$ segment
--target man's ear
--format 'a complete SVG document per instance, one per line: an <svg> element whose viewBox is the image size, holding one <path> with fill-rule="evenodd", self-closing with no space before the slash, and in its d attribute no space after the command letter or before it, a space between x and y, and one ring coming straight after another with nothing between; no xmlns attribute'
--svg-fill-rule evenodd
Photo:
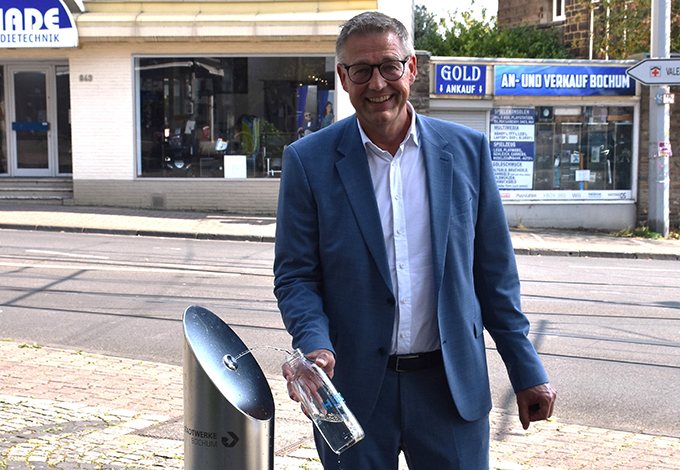
<svg viewBox="0 0 680 470"><path fill-rule="evenodd" d="M411 85L414 83L417 75L417 59L414 53L409 59L409 60L406 65L408 67L409 73L409 81Z"/></svg>
<svg viewBox="0 0 680 470"><path fill-rule="evenodd" d="M343 88L347 93L348 91L347 83L348 77L346 76L346 72L342 64L338 63L336 69L337 72L339 76Z"/></svg>

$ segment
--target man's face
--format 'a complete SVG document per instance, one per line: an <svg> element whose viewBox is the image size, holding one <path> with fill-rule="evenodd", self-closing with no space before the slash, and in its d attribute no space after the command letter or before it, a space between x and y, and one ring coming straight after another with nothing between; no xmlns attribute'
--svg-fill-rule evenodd
<svg viewBox="0 0 680 470"><path fill-rule="evenodd" d="M378 69L373 67L373 72L369 81L363 84L356 84L350 80L346 70L342 64L338 64L338 71L344 90L349 93L350 99L364 130L368 133L375 130L392 135L398 135L409 120L406 104L409 96L410 86L415 81L416 71L416 60L414 56L406 57L402 49L398 37L392 33L381 34L359 35L350 36L345 43L344 64L348 66L359 64L379 64L389 61L408 59L404 74L399 80L389 81L382 77Z"/></svg>

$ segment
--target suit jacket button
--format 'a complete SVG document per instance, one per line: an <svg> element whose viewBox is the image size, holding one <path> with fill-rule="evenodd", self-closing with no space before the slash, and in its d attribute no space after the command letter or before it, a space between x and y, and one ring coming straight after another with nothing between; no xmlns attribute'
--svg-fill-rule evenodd
<svg viewBox="0 0 680 470"><path fill-rule="evenodd" d="M378 349L379 354L384 356L385 355L387 354L387 350L386 349L381 347L381 348Z"/></svg>
<svg viewBox="0 0 680 470"><path fill-rule="evenodd" d="M395 299L390 297L390 298L387 299L387 304L390 306L395 306L396 301L395 300Z"/></svg>

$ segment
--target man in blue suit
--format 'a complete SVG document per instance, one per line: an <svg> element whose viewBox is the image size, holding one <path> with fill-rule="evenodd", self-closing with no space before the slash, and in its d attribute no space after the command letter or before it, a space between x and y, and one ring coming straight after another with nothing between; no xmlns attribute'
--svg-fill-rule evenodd
<svg viewBox="0 0 680 470"><path fill-rule="evenodd" d="M298 347L328 373L365 430L366 438L342 454L340 460L316 434L317 447L325 469L368 470L396 470L399 452L403 450L411 470L488 469L490 395L483 330L490 332L504 361L517 398L520 420L526 430L530 422L550 417L555 397L537 354L527 336L530 324L521 311L519 279L507 224L495 183L486 136L458 125L417 115L407 100L416 74L416 59L408 33L400 22L377 12L366 12L345 23L336 43L337 71L357 113L289 146L284 153L276 232L275 292L286 327ZM291 371L284 368L284 376L290 381Z"/></svg>

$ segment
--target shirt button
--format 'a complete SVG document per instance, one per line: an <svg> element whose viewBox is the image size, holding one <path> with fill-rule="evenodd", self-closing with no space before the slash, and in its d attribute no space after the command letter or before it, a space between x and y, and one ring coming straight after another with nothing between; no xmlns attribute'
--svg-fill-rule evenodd
<svg viewBox="0 0 680 470"><path fill-rule="evenodd" d="M402 230L401 229L397 229L396 233L400 235L402 232Z"/></svg>
<svg viewBox="0 0 680 470"><path fill-rule="evenodd" d="M401 300L402 305L403 304L407 304L408 302L409 301L405 298Z"/></svg>
<svg viewBox="0 0 680 470"><path fill-rule="evenodd" d="M407 337L406 333L402 333L400 334L400 338L401 338L403 339Z"/></svg>
<svg viewBox="0 0 680 470"><path fill-rule="evenodd" d="M400 269L404 269L405 265L404 263L401 263L399 266Z"/></svg>

